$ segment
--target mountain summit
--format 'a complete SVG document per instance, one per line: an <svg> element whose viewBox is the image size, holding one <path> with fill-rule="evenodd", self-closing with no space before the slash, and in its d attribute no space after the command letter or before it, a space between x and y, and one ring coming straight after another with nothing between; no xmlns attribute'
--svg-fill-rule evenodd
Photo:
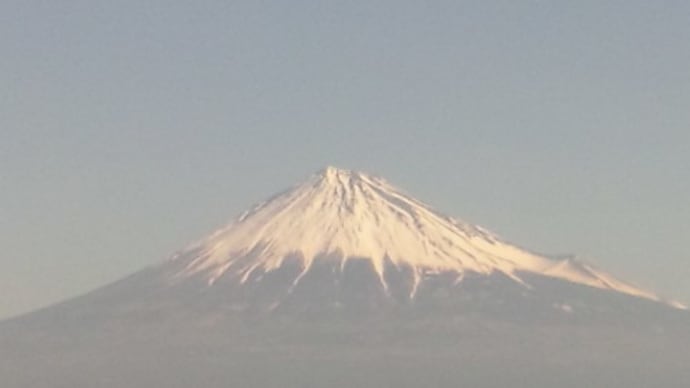
<svg viewBox="0 0 690 388"><path fill-rule="evenodd" d="M463 288L463 281L475 282L479 279L501 279L504 286L515 287L514 292L527 294L538 292L536 284L546 279L654 301L662 300L652 293L632 286L576 260L556 260L531 253L505 242L485 229L444 216L428 205L408 195L383 179L359 172L327 167L295 187L256 206L207 238L175 255L171 262L178 268L170 278L172 287L190 281L204 282L205 286L228 289L228 296L240 294L250 297L240 304L253 304L251 300L258 294L262 295L261 309L274 309L288 301L293 301L300 288L310 287L312 294L330 296L316 301L310 294L310 303L337 305L347 304L347 290L355 290L364 285L378 302L414 304L420 292L456 291Z"/></svg>

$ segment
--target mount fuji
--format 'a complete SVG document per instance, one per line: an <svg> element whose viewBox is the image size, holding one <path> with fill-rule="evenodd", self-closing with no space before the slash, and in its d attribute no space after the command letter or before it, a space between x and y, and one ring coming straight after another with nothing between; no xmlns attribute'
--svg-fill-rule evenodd
<svg viewBox="0 0 690 388"><path fill-rule="evenodd" d="M573 257L555 258L531 252L505 241L488 230L445 216L384 180L367 174L328 167L292 188L257 205L207 237L175 253L168 260L77 298L0 324L0 358L9 361L0 366L0 376L8 387L291 386L464 386L490 387L563 386L642 387L651 384L679 387L689 381L690 316L684 305L630 284Z"/></svg>

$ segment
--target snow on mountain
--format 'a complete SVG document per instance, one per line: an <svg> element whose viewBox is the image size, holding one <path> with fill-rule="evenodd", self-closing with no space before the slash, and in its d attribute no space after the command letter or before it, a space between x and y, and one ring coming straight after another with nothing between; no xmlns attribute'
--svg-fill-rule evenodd
<svg viewBox="0 0 690 388"><path fill-rule="evenodd" d="M627 284L589 266L571 259L555 260L531 253L505 242L484 229L444 216L380 178L357 172L328 167L314 175L303 183L258 205L209 237L176 254L172 260L181 263L183 269L177 272L172 281L178 283L192 277L202 277L210 288L221 278L242 285L282 268L289 259L299 258L301 270L291 279L293 288L319 263L330 260L334 271L342 271L348 263L359 261L369 263L384 290L389 289L386 265L392 263L395 267L411 269L411 283L408 297L413 300L421 281L439 274L452 274L458 284L467 274L480 275L503 274L522 287L531 288L524 275L533 274L655 301L663 301L654 294ZM667 303L673 307L684 308L678 303Z"/></svg>

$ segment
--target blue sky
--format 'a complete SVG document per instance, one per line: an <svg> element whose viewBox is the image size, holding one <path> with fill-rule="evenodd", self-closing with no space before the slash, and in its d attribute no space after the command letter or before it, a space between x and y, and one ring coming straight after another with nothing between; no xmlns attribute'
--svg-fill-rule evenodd
<svg viewBox="0 0 690 388"><path fill-rule="evenodd" d="M248 206L304 178L326 165L364 170L382 176L445 213L485 226L510 240L540 252L579 254L622 278L690 303L690 251L685 241L690 232L690 3L683 1L479 1L277 2L75 1L4 1L0 3L0 300L0 317L10 316L77 295L157 261L221 225Z"/></svg>

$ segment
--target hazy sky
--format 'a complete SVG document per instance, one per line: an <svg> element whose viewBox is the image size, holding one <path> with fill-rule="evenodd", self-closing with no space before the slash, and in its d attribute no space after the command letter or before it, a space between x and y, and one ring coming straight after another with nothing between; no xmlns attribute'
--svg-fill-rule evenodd
<svg viewBox="0 0 690 388"><path fill-rule="evenodd" d="M304 178L325 165L365 170L384 177L446 213L486 227L523 246L548 253L576 253L619 276L690 303L690 123L690 1L668 1L320 1L18 1L0 0L0 306L2 318L85 292L159 260L218 227L250 205Z"/></svg>

